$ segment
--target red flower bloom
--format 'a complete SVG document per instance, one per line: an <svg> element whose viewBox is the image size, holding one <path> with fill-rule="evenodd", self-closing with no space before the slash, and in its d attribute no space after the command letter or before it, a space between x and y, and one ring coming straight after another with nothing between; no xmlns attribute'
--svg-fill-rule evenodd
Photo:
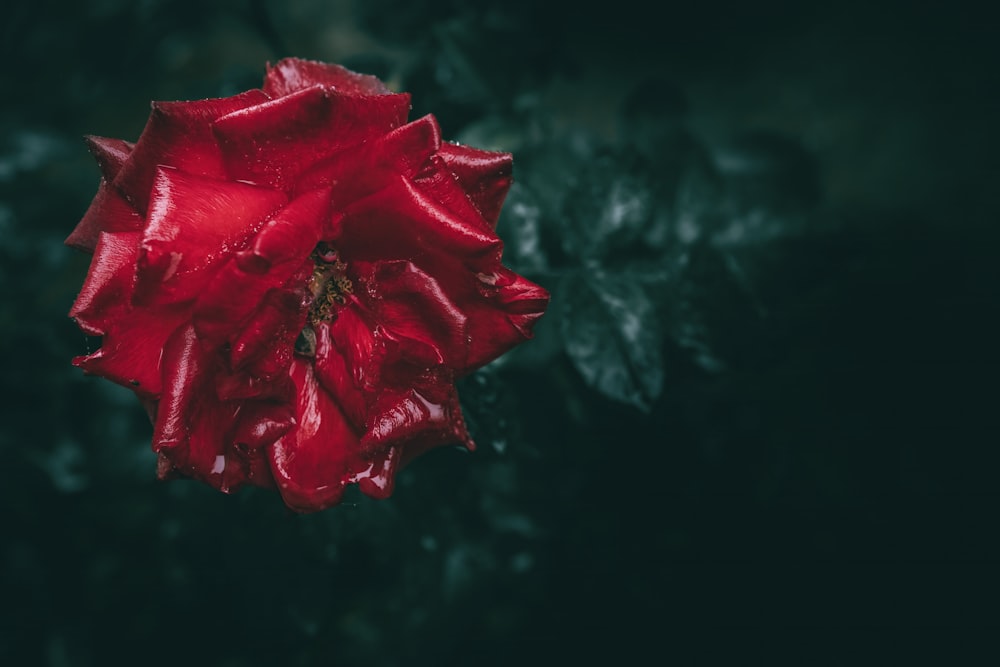
<svg viewBox="0 0 1000 667"><path fill-rule="evenodd" d="M77 366L130 388L144 401L154 424L153 448L159 455L159 476L188 475L228 493L245 483L277 487L288 506L303 512L335 505L350 482L374 498L389 496L397 468L427 449L451 442L473 447L461 415L453 380L483 365L526 338L548 302L547 291L500 265L502 244L493 230L511 178L511 156L442 142L433 115L408 123L409 95L390 93L379 80L332 65L289 59L268 68L263 87L225 99L156 103L138 143L92 137L88 141L104 175L94 201L66 243L95 254L85 283L70 313L86 333L104 337L99 351L73 360Z"/></svg>

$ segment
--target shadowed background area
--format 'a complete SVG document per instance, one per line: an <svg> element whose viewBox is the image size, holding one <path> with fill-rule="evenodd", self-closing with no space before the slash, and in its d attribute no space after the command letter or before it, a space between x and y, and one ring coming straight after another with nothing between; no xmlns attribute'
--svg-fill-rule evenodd
<svg viewBox="0 0 1000 667"><path fill-rule="evenodd" d="M658 664L955 664L957 651L978 656L1000 621L996 393L998 323L997 46L989 22L957 2L943 10L907 3L712 2L653 10L634 0L601 5L513 0L502 3L289 0L17 2L0 23L0 88L0 346L5 352L0 450L0 592L0 663L14 665L525 665L640 660ZM265 63L289 55L338 62L413 93L413 115L437 114L447 139L515 153L515 181L500 224L508 264L552 290L552 306L531 344L464 380L460 390L478 452L438 449L401 472L393 498L379 503L355 494L342 506L316 515L294 516L269 492L250 490L228 497L189 481L156 483L148 418L129 392L78 372L68 360L94 348L66 316L90 259L61 245L95 193L99 174L80 138L85 134L137 139L153 100L224 96L259 85Z"/></svg>

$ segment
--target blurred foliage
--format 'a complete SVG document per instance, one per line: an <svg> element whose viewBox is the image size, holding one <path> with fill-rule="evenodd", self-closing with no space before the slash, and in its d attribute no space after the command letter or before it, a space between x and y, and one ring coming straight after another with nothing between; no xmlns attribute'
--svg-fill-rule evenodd
<svg viewBox="0 0 1000 667"><path fill-rule="evenodd" d="M984 138L999 105L985 77L994 55L973 22L891 2L890 10L712 3L673 10L672 20L652 19L637 2L616 3L614 16L565 3L359 2L236 0L208 4L182 0L39 1L8 6L0 31L3 89L18 93L0 108L0 342L5 351L2 498L0 663L15 665L498 665L662 658L664 663L857 664L856 648L823 628L996 627L1000 549L992 528L998 510L995 393L1000 292L995 200L986 196L997 166ZM72 369L68 360L95 346L65 318L88 261L60 244L92 197L98 177L79 137L85 133L136 138L151 100L226 95L258 84L264 61L292 55L344 62L413 93L414 115L435 112L450 139L516 153L516 180L499 223L509 264L552 290L552 305L534 341L463 381L460 390L477 451L435 450L402 473L393 498L377 503L357 495L338 508L312 516L293 516L271 493L250 490L228 497L190 482L155 483L148 421L129 393ZM881 49L888 42L909 55L902 67ZM973 44L968 59L954 48L960 38ZM905 50L936 39L940 50Z"/></svg>

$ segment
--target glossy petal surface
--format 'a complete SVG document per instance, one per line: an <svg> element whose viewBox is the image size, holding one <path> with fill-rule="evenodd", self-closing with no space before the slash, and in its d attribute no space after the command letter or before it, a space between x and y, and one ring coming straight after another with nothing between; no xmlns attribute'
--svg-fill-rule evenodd
<svg viewBox="0 0 1000 667"><path fill-rule="evenodd" d="M295 431L278 440L271 449L272 469L280 491L286 503L294 509L305 510L321 509L337 503L349 478L355 470L368 466L358 452L358 438L338 406L316 380L313 369L307 362L295 360L291 373L296 389L296 418L299 425Z"/></svg>
<svg viewBox="0 0 1000 667"><path fill-rule="evenodd" d="M230 178L282 190L291 191L299 174L334 151L372 139L404 124L409 108L409 95L395 95L361 98L337 93L321 86L314 86L268 102L234 112L218 119L213 126L221 150L226 171Z"/></svg>
<svg viewBox="0 0 1000 667"><path fill-rule="evenodd" d="M380 95L392 93L377 77L353 72L339 65L292 58L286 58L267 68L263 89L269 96L277 98L289 95L303 89L318 85L328 87L347 95Z"/></svg>
<svg viewBox="0 0 1000 667"><path fill-rule="evenodd" d="M215 178L225 178L221 152L212 135L212 124L217 118L248 106L266 101L267 97L262 91L252 90L233 97L186 102L154 102L152 112L145 128L128 159L113 181L140 213L146 213L150 192L157 170L161 166L173 167L190 174Z"/></svg>
<svg viewBox="0 0 1000 667"><path fill-rule="evenodd" d="M495 227L503 202L512 183L512 174L513 158L509 153L497 153L449 143L445 143L438 154L450 171L454 174L462 188L491 227Z"/></svg>
<svg viewBox="0 0 1000 667"><path fill-rule="evenodd" d="M221 181L192 175L172 169L159 169L153 184L150 209L140 248L135 300L142 302L170 303L194 298L207 284L211 277L210 272L230 253L243 247L245 243L286 200L284 193L239 182Z"/></svg>
<svg viewBox="0 0 1000 667"><path fill-rule="evenodd" d="M144 219L132 205L126 200L118 189L106 180L102 178L98 191L83 217L74 230L66 240L65 244L93 253L101 232L116 232L140 230L144 224Z"/></svg>

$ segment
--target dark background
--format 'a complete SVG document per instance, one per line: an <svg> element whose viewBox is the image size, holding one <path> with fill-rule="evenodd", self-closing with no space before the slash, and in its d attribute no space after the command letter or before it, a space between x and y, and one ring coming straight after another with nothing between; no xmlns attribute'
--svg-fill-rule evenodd
<svg viewBox="0 0 1000 667"><path fill-rule="evenodd" d="M0 26L0 350L4 352L0 441L0 662L6 665L240 665L773 664L994 664L1000 584L997 397L998 341L997 44L992 23L964 4L712 2L654 9L630 0L604 4L414 2L39 0L6 6ZM250 490L228 497L191 482L156 483L148 420L129 392L78 372L68 361L92 346L66 316L89 260L61 245L97 189L98 172L79 137L92 134L136 139L151 101L227 95L259 85L265 64L288 54L342 63L413 93L414 115L435 112L447 138L514 152L516 184L500 224L509 264L550 288L554 300L534 342L462 382L461 393L479 451L437 450L401 473L393 498L377 503L354 493L342 506L312 516L290 514L273 493Z"/></svg>

